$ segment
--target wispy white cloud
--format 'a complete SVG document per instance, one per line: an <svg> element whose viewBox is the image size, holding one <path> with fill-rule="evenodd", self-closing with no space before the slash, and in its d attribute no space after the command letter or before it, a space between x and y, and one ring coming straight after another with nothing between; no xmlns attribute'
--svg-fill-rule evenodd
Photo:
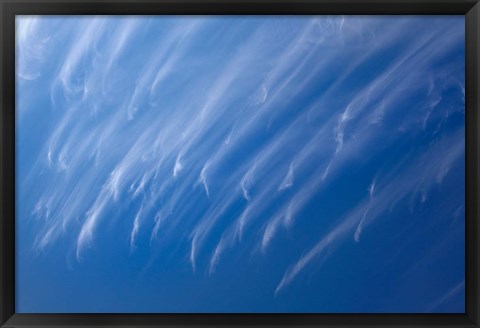
<svg viewBox="0 0 480 328"><path fill-rule="evenodd" d="M460 129L454 135L441 140L434 144L421 155L419 160L415 161L401 172L395 171L393 178L378 186L375 197L369 197L355 208L331 230L312 248L286 271L276 290L276 294L290 284L312 260L320 256L327 246L336 244L342 241L353 229L357 240L360 236L362 229L358 229L359 223L363 222L362 227L378 218L388 210L391 204L395 203L420 189L429 189L442 182L437 177L462 157L464 153L464 141L463 136L464 130Z"/></svg>
<svg viewBox="0 0 480 328"><path fill-rule="evenodd" d="M386 27L376 18L323 17L278 19L252 22L247 17L166 19L131 17L95 17L91 19L56 19L54 34L47 18L23 18L17 26L18 70L21 79L44 78L52 102L44 114L52 119L38 130L40 149L33 157L22 183L24 190L32 190L32 215L45 220L33 246L42 251L68 232L76 237L72 243L79 261L105 228L100 223L110 220L113 225L126 222L106 214L124 205L138 209L129 222L130 249L137 247L140 230L150 234L151 246L182 236L190 248L185 258L196 272L204 265L212 276L230 249L250 246L249 241L256 240L266 260L274 237L300 221L299 214L308 204L328 191L346 166L357 161L359 153L376 155L402 138L404 131L422 131L444 119L442 89L450 86L465 96L462 82L454 79L446 81L437 73L429 73L429 63L445 55L446 50L461 39L461 34L447 24L412 35L408 42L403 38L410 19L395 19ZM338 224L287 271L276 291L281 290L294 281L312 260L351 233L358 242L363 231L393 204L414 192L427 194L433 184L442 182L463 150L458 136L441 141L448 153L433 145L430 158L442 155L443 160L437 163L424 158L421 163L403 171L402 179L374 177L361 203L339 223L336 218L324 218ZM371 76L357 83L359 72L398 42L405 45ZM425 90L430 97L418 103L414 115L403 115L402 101L416 90ZM389 119L402 115L401 126L389 127ZM21 113L34 106L26 99L18 106ZM46 56L52 48L62 49L50 61ZM412 179L414 172L424 172L424 181ZM137 49L147 36L151 39L142 52ZM451 62L445 72L462 64ZM50 65L43 76L44 61ZM392 129L386 138L383 129Z"/></svg>
<svg viewBox="0 0 480 328"><path fill-rule="evenodd" d="M371 205L367 205L367 207L366 207L362 218L358 224L356 229L355 231L354 238L356 242L358 242L363 229L364 224L368 214ZM371 198L372 198L375 191L375 179L370 185L368 189L369 195L369 204L371 203Z"/></svg>
<svg viewBox="0 0 480 328"><path fill-rule="evenodd" d="M431 313L437 308L453 298L463 291L465 290L465 281L462 281L449 290L441 297L433 302L427 307L426 311L427 313Z"/></svg>

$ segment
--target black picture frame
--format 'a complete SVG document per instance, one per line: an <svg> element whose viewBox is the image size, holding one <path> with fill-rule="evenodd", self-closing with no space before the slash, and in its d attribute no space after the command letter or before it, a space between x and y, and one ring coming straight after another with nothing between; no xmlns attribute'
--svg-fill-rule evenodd
<svg viewBox="0 0 480 328"><path fill-rule="evenodd" d="M188 326L205 327L260 327L271 326L336 327L374 326L407 327L480 327L479 246L480 227L478 223L479 217L479 150L480 124L478 112L480 105L479 61L480 57L480 5L477 0L282 0L116 0L0 0L1 38L1 81L0 96L1 100L0 181L1 194L0 201L0 229L1 233L0 250L0 327L184 327ZM466 275L465 279L466 293L466 314L128 314L15 314L15 15L95 15L186 14L270 14L283 15L328 14L357 15L361 14L430 15L448 14L465 15L466 19L466 226Z"/></svg>

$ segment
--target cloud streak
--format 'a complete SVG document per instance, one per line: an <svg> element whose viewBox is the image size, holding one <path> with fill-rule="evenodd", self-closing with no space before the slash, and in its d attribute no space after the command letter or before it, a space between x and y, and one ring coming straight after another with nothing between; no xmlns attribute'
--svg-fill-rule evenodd
<svg viewBox="0 0 480 328"><path fill-rule="evenodd" d="M25 212L21 219L39 225L32 247L40 254L64 241L79 261L102 249L102 236L121 230L132 257L144 246L140 239L149 235L152 258L170 243L177 243L175 250L196 275L203 271L212 280L228 256L248 253L268 263L278 249L274 241L290 234L296 236L285 243L301 253L285 255L285 263L276 268L283 276L271 293L280 297L317 259L326 258L325 251L350 239L361 244L369 226L380 220L393 205L418 193L427 196L435 186L441 185L464 154L464 131L457 118L464 115L464 82L460 74L463 63L450 50L462 45L464 32L456 21L430 16L428 29L417 17L306 17L125 17L57 18L21 16L17 21L17 79L19 83L19 141L31 148L20 153L21 172L19 190ZM327 198L347 173L368 176L345 206L348 211L336 216L308 212ZM300 241L295 233L299 226L326 221L320 232L312 226L312 233L321 239ZM405 146L406 140L423 148L392 155L387 152ZM395 165L374 162L388 153ZM41 104L42 120L24 113L41 113L36 104Z"/></svg>

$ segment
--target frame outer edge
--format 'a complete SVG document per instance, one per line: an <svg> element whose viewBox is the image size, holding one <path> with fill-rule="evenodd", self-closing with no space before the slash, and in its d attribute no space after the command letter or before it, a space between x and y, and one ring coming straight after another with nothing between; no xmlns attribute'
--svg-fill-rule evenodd
<svg viewBox="0 0 480 328"><path fill-rule="evenodd" d="M1 235L0 246L0 289L3 291L8 283L6 278L5 271L6 267L5 258L6 249L5 244L5 210L3 197L6 191L5 188L4 177L4 161L5 163L4 154L5 154L4 147L4 141L5 121L3 113L4 103L4 99L3 88L0 88L0 101L2 105L2 112L0 116L0 172L0 231ZM4 36L5 32L3 20L4 14L4 5L3 1L0 1L0 13L1 25L0 42L0 61L1 65L0 72L1 78L0 82L3 86L5 79L4 64ZM6 312L5 305L8 300L5 293L1 291L0 296L0 325L4 325L8 318Z"/></svg>
<svg viewBox="0 0 480 328"><path fill-rule="evenodd" d="M466 94L465 105L468 110L466 114L466 174L469 178L466 182L466 223L465 227L466 231L466 269L465 274L466 312L469 318L476 327L479 327L480 321L479 315L480 311L480 286L478 282L479 277L480 255L479 244L480 232L479 217L480 199L479 195L480 179L479 171L480 159L480 153L479 149L480 141L480 97L479 93L480 85L480 67L479 63L480 55L480 4L476 3L474 7L467 13L465 22L466 28L466 68Z"/></svg>
<svg viewBox="0 0 480 328"><path fill-rule="evenodd" d="M1 71L1 78L0 99L1 103L0 126L0 158L0 216L0 232L1 236L0 247L0 325L4 325L15 313L15 263L14 259L15 245L15 177L15 124L14 103L15 99L14 88L15 78L14 51L6 52L8 48L15 49L15 29L13 12L10 3L0 0L0 19L1 29L0 33L1 43L0 53Z"/></svg>
<svg viewBox="0 0 480 328"><path fill-rule="evenodd" d="M4 1L5 5L12 6L17 14L60 15L135 15L151 14L160 15L166 14L183 15L213 14L238 15L255 15L259 14L290 15L334 14L347 15L433 15L465 15L479 0L0 0Z"/></svg>
<svg viewBox="0 0 480 328"><path fill-rule="evenodd" d="M5 285L4 266L4 253L5 253L3 233L4 229L4 209L3 198L4 190L3 161L4 163L3 154L4 154L3 147L4 138L3 137L4 123L4 119L0 116L0 232L2 232L2 238L0 242L0 287L3 291ZM0 61L1 65L0 70L0 81L4 82L3 81L4 77L3 64L3 55L4 51L3 46L3 30L4 32L3 25L0 34ZM4 324L7 319L5 314L4 305L6 300L3 293L1 293L0 298L0 326ZM0 1L0 18L2 18L4 13L3 6L3 2ZM2 103L2 110L3 108L3 88L0 87L0 103Z"/></svg>
<svg viewBox="0 0 480 328"><path fill-rule="evenodd" d="M14 1L0 0L0 73L1 77L0 100L1 104L0 125L0 265L0 327L11 327L46 327L50 326L65 327L72 325L88 327L78 322L70 321L67 326L63 323L57 324L26 322L21 323L15 319L15 264L14 259L15 245L14 241L15 231L15 117L14 109L15 101L14 89L15 85L15 64L15 51L4 52L9 48L15 49L15 39L14 35L15 25L14 13L17 7ZM469 322L455 324L456 327L479 327L480 297L479 275L480 255L478 238L480 237L479 213L480 203L479 191L480 183L479 169L480 161L480 117L479 113L480 99L479 93L480 87L479 61L480 55L480 4L475 0L458 1L459 5L472 4L471 8L465 16L466 38L466 88L465 107L470 110L466 112L466 173L469 178L466 182L466 203L466 219L466 262L469 269L466 273L466 312ZM90 323L94 327L116 326L116 323ZM67 0L52 0L51 5L69 4ZM40 0L35 5L48 7L49 3ZM390 0L373 1L376 5L387 4ZM94 4L88 1L70 1L73 3ZM441 4L442 0L432 0L430 5ZM132 0L118 0L121 2L133 4ZM128 320L120 326L130 326ZM404 326L392 322L387 325ZM137 321L132 323L131 327L136 326ZM98 3L115 2L109 0ZM23 4L33 2L26 0ZM417 327L423 324L413 324ZM318 4L325 1L319 0ZM151 0L152 4L157 0Z"/></svg>

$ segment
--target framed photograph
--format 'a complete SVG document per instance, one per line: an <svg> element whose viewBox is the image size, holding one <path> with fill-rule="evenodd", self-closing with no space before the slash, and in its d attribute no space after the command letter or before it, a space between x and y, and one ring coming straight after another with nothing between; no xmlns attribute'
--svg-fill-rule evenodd
<svg viewBox="0 0 480 328"><path fill-rule="evenodd" d="M1 0L1 208L0 327L354 327L358 326L415 327L479 327L479 87L480 6L477 1L301 0L228 1L224 0L71 1Z"/></svg>

